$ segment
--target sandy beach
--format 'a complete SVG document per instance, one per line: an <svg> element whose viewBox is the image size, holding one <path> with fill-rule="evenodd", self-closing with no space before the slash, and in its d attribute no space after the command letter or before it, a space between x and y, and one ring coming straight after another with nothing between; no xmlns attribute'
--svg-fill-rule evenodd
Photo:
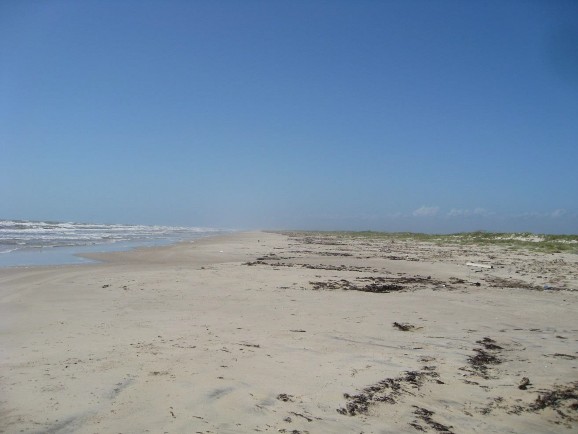
<svg viewBox="0 0 578 434"><path fill-rule="evenodd" d="M574 433L578 428L578 254L548 253L494 246L445 245L422 241L316 234L251 232L208 238L171 246L101 255L102 264L0 269L0 433L239 433L262 432L309 433Z"/></svg>

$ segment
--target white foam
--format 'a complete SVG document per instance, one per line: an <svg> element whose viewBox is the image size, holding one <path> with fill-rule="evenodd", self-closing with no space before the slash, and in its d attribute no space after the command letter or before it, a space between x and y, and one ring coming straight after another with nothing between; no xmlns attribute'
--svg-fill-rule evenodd
<svg viewBox="0 0 578 434"><path fill-rule="evenodd" d="M145 240L164 240L179 241L191 238L195 238L205 233L213 233L223 231L215 228L170 226L125 225L121 224L102 224L63 222L0 220L0 245L20 245L25 247L40 248L64 246L83 246Z"/></svg>

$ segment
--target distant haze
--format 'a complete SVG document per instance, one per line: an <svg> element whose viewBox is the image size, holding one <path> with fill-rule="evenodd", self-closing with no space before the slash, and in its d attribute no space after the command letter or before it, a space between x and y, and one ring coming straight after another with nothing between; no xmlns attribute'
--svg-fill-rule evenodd
<svg viewBox="0 0 578 434"><path fill-rule="evenodd" d="M244 229L254 228L450 232L481 230L578 234L578 2L338 1L80 1L22 2L0 1L0 219L14 219L214 227Z"/></svg>

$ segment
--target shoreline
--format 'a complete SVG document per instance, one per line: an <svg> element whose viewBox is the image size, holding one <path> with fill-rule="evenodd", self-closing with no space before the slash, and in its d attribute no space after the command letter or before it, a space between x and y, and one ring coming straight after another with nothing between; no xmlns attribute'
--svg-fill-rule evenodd
<svg viewBox="0 0 578 434"><path fill-rule="evenodd" d="M330 235L239 232L165 246L104 254L102 263L0 269L0 432L220 432L411 432L574 432L578 422L573 400L560 397L578 392L577 360L578 258L567 253L512 252L495 245L473 249L406 240L338 238ZM495 264L493 269L474 269L465 265L468 261ZM539 409L536 403L540 396L553 397ZM543 290L543 282L552 283L555 290Z"/></svg>
<svg viewBox="0 0 578 434"><path fill-rule="evenodd" d="M188 243L205 238L225 235L238 232L233 230L232 232L208 233L199 237L180 240L174 240L161 238L149 240L144 240L122 241L111 243L100 243L87 245L69 246L58 246L47 248L29 248L18 251L5 253L5 257L0 258L5 260L0 263L0 269L18 267L54 266L77 265L87 265L97 263L106 259L95 259L98 258L105 258L106 255L113 253L137 251L141 249L151 249L174 246L183 243Z"/></svg>

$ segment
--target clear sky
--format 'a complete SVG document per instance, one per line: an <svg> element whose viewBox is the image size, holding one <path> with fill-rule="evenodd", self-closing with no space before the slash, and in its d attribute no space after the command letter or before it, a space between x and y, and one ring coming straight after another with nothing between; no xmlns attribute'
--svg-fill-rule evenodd
<svg viewBox="0 0 578 434"><path fill-rule="evenodd" d="M0 2L0 218L254 228L359 229L446 232L484 229L488 230L578 233L578 1L537 1L146 1L39 1L4 0Z"/></svg>

